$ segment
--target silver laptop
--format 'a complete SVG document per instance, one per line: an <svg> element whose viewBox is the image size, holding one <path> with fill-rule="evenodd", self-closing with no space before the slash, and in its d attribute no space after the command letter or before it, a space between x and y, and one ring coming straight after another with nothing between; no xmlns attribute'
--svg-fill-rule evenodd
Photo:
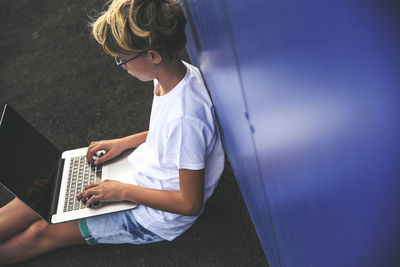
<svg viewBox="0 0 400 267"><path fill-rule="evenodd" d="M3 110L0 125L0 183L10 192L21 200L45 220L51 223L58 223L115 212L135 208L136 204L129 202L120 202L100 203L94 207L86 207L85 203L75 197L77 193L81 192L86 185L107 179L117 180L125 183L136 184L127 156L133 151L126 151L116 158L100 166L95 166L88 163L86 159L87 147L61 152L13 109L7 104Z"/></svg>

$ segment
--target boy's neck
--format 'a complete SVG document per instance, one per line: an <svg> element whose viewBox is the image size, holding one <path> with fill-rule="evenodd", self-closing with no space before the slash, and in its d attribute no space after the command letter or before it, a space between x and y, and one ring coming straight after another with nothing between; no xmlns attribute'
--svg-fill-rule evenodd
<svg viewBox="0 0 400 267"><path fill-rule="evenodd" d="M173 59L165 60L160 68L158 75L156 78L159 82L158 95L163 96L169 92L185 77L187 69L186 67L179 57Z"/></svg>

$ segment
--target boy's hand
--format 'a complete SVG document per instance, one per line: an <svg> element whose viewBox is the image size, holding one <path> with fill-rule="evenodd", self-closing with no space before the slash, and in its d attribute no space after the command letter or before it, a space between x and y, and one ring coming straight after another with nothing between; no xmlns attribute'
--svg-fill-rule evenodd
<svg viewBox="0 0 400 267"><path fill-rule="evenodd" d="M86 157L88 161L89 162L93 164L98 165L103 163L117 156L123 152L124 148L122 142L120 142L120 139L112 139L114 140L96 141L91 143L88 148ZM94 161L92 156L97 152L102 150L106 151L105 152L105 153L102 157L98 158Z"/></svg>
<svg viewBox="0 0 400 267"><path fill-rule="evenodd" d="M123 201L123 190L130 185L114 180L105 180L105 181L94 183L86 186L82 192L76 196L78 199L85 200L89 198L86 203L86 206L89 206L95 202L110 202Z"/></svg>

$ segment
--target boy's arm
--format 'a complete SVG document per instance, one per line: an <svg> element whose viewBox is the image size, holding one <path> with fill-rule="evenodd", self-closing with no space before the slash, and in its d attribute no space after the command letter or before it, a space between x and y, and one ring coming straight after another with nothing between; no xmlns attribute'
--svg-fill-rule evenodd
<svg viewBox="0 0 400 267"><path fill-rule="evenodd" d="M199 215L203 204L204 194L204 169L200 170L192 170L180 169L179 171L180 191L166 190L158 190L139 187L127 187L123 192L123 199L129 201L144 205L156 209L191 216Z"/></svg>
<svg viewBox="0 0 400 267"><path fill-rule="evenodd" d="M146 131L144 132L135 134L121 138L121 142L124 144L125 150L128 149L137 147L146 141L148 131Z"/></svg>
<svg viewBox="0 0 400 267"><path fill-rule="evenodd" d="M140 204L156 209L180 214L188 216L197 216L201 211L204 198L204 169L200 170L192 170L180 169L179 172L180 191L170 190L160 190L145 188L139 186L123 183L113 180L109 180L97 183L87 186L83 192L76 197L84 199L88 196L95 195L88 200L87 205L89 205L95 201L101 201L105 202L116 201L128 201Z"/></svg>
<svg viewBox="0 0 400 267"><path fill-rule="evenodd" d="M87 160L91 163L94 163L95 165L102 164L107 161L117 156L127 149L133 148L137 147L146 141L148 131L140 133L131 135L126 137L115 139L99 141L93 142L89 145L86 156ZM93 156L96 152L102 150L106 151L106 154L102 157L98 159L93 162Z"/></svg>

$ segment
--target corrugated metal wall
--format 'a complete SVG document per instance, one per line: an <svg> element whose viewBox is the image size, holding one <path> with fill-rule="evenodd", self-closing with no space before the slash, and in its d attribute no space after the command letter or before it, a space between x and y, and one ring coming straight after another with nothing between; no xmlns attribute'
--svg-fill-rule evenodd
<svg viewBox="0 0 400 267"><path fill-rule="evenodd" d="M234 0L184 0L183 4L188 14L188 52L194 64L200 67L215 105L222 130L225 148L259 237L271 266L395 266L400 264L400 154L400 50L400 4L395 1L310 0L306 1Z"/></svg>

